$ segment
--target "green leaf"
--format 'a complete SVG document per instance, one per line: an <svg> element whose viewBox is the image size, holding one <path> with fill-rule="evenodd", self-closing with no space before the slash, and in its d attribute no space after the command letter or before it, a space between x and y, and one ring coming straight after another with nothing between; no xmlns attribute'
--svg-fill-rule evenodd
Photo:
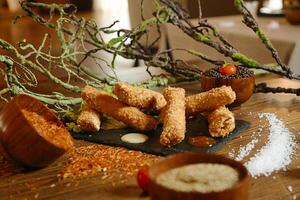
<svg viewBox="0 0 300 200"><path fill-rule="evenodd" d="M111 48L115 45L121 42L122 42L125 37L125 35L122 35L122 36L115 38L111 39L107 44L107 47L110 48Z"/></svg>

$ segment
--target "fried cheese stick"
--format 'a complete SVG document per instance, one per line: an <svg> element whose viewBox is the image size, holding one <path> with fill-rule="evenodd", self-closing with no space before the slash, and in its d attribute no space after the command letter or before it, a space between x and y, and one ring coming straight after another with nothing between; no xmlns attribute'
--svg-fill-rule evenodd
<svg viewBox="0 0 300 200"><path fill-rule="evenodd" d="M157 92L150 90L131 86L125 83L118 82L114 87L113 92L118 98L118 99L124 103L128 104L128 105L140 108L151 109L159 110L165 106L166 105L166 101L163 95Z"/></svg>
<svg viewBox="0 0 300 200"><path fill-rule="evenodd" d="M121 121L130 126L138 130L142 131L146 131L151 130L155 128L157 124L157 120L150 116L145 114L135 107L131 107L123 103L111 96L94 88L90 86L86 86L83 90L81 94L82 97L89 106L101 113L104 113L112 117L117 120Z"/></svg>
<svg viewBox="0 0 300 200"><path fill-rule="evenodd" d="M224 106L221 106L215 110L209 113L208 113L207 117L209 125L208 127L209 129L210 135L213 137L225 137L235 129L235 120L234 115L229 109Z"/></svg>
<svg viewBox="0 0 300 200"><path fill-rule="evenodd" d="M85 131L99 131L100 129L101 122L100 118L100 114L98 112L91 108L85 103L82 108L82 110L78 117L77 122L77 123L82 130Z"/></svg>
<svg viewBox="0 0 300 200"><path fill-rule="evenodd" d="M165 146L171 146L179 143L184 139L185 135L186 128L185 113L185 90L181 88L177 88L167 87L168 88L164 89L163 94L167 102L167 105L163 108L161 112L161 116L163 121L163 131L161 134L160 139L160 143Z"/></svg>
<svg viewBox="0 0 300 200"><path fill-rule="evenodd" d="M236 98L236 94L235 93L230 86L223 86L221 87L212 89L206 92L204 92L194 95L186 97L185 101L186 103L186 111L188 115L192 115L197 113L199 112L212 111L216 109L221 106L227 105L233 103Z"/></svg>

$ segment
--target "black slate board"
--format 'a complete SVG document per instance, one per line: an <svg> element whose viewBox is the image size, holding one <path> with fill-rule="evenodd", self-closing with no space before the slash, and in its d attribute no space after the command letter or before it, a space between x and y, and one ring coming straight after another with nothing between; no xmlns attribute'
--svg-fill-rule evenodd
<svg viewBox="0 0 300 200"><path fill-rule="evenodd" d="M139 133L134 130L129 128L116 130L101 130L95 133L72 133L73 137L76 139L102 144L119 147L124 147L133 150L137 150L148 153L158 155L164 156L176 153L183 152L214 152L221 148L228 142L239 135L242 131L246 130L250 125L248 122L240 120L236 120L236 127L234 131L228 136L224 138L216 138L216 144L211 147L205 148L194 147L187 142L187 139L191 136L195 136L204 135L209 136L208 132L207 121L202 115L198 115L196 118L187 120L187 124L186 139L181 143L171 147L166 147L162 146L159 142L159 137L162 130L162 126L160 126L154 131L146 133L149 137L148 141L144 143L140 144L132 144L123 142L120 138L124 135L128 133Z"/></svg>

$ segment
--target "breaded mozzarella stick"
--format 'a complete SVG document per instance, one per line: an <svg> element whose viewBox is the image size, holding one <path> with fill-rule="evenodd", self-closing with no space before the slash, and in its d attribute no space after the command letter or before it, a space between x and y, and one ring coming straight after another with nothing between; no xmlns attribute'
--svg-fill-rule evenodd
<svg viewBox="0 0 300 200"><path fill-rule="evenodd" d="M151 130L155 128L157 124L157 122L154 118L150 116L145 114L135 107L131 107L124 104L113 97L90 86L86 86L83 90L81 94L82 98L85 100L88 105L99 112L104 113L138 130L142 131L146 131Z"/></svg>
<svg viewBox="0 0 300 200"><path fill-rule="evenodd" d="M221 87L212 89L206 92L204 92L194 95L186 97L186 111L188 115L192 115L197 113L209 111L212 111L216 109L221 106L227 105L233 103L236 98L236 94L235 93L230 86L223 86Z"/></svg>
<svg viewBox="0 0 300 200"><path fill-rule="evenodd" d="M167 105L163 108L161 112L161 116L163 121L163 131L161 134L160 139L160 143L165 146L171 146L180 143L185 137L186 126L185 115L185 90L181 88L175 88L169 87L165 89L164 89L163 93L165 98L167 102Z"/></svg>
<svg viewBox="0 0 300 200"><path fill-rule="evenodd" d="M124 103L128 104L128 105L140 108L151 109L159 110L165 106L166 105L166 101L163 95L157 92L150 90L131 86L125 83L117 83L114 87L113 93L118 97L118 99Z"/></svg>
<svg viewBox="0 0 300 200"><path fill-rule="evenodd" d="M98 112L91 108L85 103L82 108L82 110L79 116L78 115L77 123L82 130L85 131L99 131L100 129L101 120L100 119L100 115Z"/></svg>
<svg viewBox="0 0 300 200"><path fill-rule="evenodd" d="M211 136L214 137L225 137L235 129L235 120L234 115L229 109L224 106L221 106L215 110L209 113L208 113L207 117L209 125L209 131Z"/></svg>

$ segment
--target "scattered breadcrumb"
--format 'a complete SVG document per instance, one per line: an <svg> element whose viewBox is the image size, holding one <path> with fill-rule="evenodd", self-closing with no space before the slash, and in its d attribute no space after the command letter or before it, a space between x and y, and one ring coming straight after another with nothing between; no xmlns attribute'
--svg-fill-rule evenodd
<svg viewBox="0 0 300 200"><path fill-rule="evenodd" d="M148 165L158 160L160 158L157 156L151 155L137 151L128 150L124 148L117 147L113 147L102 145L90 145L88 146L84 146L77 148L70 152L68 162L58 176L63 179L68 178L74 178L91 176L95 175L99 175L101 179L111 179L116 176L124 176L124 178L135 175L138 169L145 165Z"/></svg>

